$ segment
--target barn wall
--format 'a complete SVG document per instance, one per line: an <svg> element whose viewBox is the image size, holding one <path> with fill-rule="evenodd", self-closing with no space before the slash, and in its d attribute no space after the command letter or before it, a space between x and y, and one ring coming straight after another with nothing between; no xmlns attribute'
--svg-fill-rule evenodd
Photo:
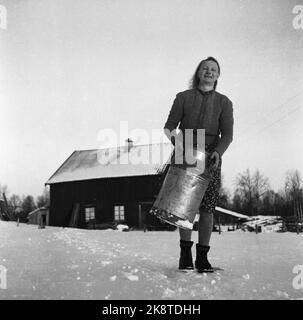
<svg viewBox="0 0 303 320"><path fill-rule="evenodd" d="M69 221L74 203L80 203L81 207L81 214L80 227L84 227L84 207L87 205L95 206L95 211L96 223L114 222L114 205L125 205L125 223L131 226L139 227L139 219L138 204L142 201L146 201L153 202L159 191L160 187L161 176L152 175L154 176L125 177L117 178L81 181L53 184L50 187L50 225L59 226L68 226Z"/></svg>

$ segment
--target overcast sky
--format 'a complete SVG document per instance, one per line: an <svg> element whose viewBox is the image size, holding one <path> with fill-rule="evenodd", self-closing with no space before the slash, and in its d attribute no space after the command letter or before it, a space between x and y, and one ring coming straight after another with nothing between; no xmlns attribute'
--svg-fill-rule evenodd
<svg viewBox="0 0 303 320"><path fill-rule="evenodd" d="M302 122L303 104L303 29L296 30L293 25L293 8L299 1L255 0L107 0L0 0L7 10L7 28L0 31L0 184L7 184L10 193L39 195L43 190L44 183L74 150L99 148L98 133L101 129L112 128L118 132L121 119L129 122L130 138L132 129L162 129L176 93L188 89L188 82L200 60L210 55L216 57L222 66L217 90L233 100L235 123L234 141L223 157L224 185L231 190L236 174L250 168L253 172L257 167L268 178L273 189L277 190L283 186L286 170L296 168L303 172L302 150L303 132ZM151 142L141 138L140 144Z"/></svg>

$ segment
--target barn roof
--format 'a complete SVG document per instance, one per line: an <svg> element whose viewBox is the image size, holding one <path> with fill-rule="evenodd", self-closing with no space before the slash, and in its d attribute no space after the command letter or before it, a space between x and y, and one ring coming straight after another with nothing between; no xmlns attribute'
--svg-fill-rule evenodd
<svg viewBox="0 0 303 320"><path fill-rule="evenodd" d="M151 175L156 175L161 173L164 169L166 164L169 163L173 148L170 142L164 143L126 146L115 148L111 148L74 151L70 156L49 179L45 184L52 184L66 182L106 178Z"/></svg>

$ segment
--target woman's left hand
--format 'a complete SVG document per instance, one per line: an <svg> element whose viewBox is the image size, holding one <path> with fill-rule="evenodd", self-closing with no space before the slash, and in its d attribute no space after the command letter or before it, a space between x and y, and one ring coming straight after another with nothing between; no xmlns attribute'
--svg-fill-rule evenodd
<svg viewBox="0 0 303 320"><path fill-rule="evenodd" d="M210 158L211 158L212 161L213 159L213 166L216 170L217 169L220 161L220 155L217 151L213 151Z"/></svg>

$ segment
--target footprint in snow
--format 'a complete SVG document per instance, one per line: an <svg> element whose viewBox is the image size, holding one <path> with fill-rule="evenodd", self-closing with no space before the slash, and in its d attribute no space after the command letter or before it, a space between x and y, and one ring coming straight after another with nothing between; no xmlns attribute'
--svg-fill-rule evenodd
<svg viewBox="0 0 303 320"><path fill-rule="evenodd" d="M130 274L125 273L125 276L128 280L133 281L138 281L139 279L140 278L136 275Z"/></svg>
<svg viewBox="0 0 303 320"><path fill-rule="evenodd" d="M110 276L110 281L115 281L117 278L117 276L115 275L111 277Z"/></svg>
<svg viewBox="0 0 303 320"><path fill-rule="evenodd" d="M175 295L175 291L172 290L168 288L166 288L163 293L162 298L169 298L174 296Z"/></svg>

